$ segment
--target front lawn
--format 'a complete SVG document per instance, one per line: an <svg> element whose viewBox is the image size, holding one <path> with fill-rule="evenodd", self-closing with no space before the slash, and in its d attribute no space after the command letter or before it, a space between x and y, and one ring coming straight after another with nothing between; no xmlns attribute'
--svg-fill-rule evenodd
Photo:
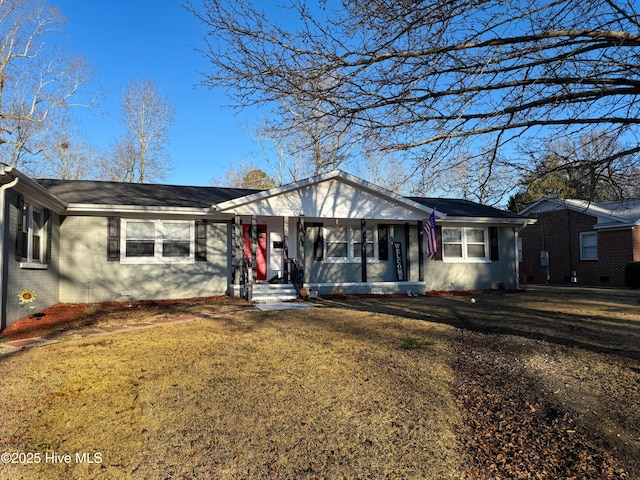
<svg viewBox="0 0 640 480"><path fill-rule="evenodd" d="M315 309L262 312L237 303L194 302L95 308L75 326L103 327L180 316L194 319L144 330L98 335L25 350L0 358L0 451L9 452L9 461L30 461L35 463L0 465L0 479L88 478L177 479L202 478L378 478L435 479L458 478L639 478L640 472L640 297L634 292L600 292L574 289L532 289L523 293L490 292L471 297L361 298L335 296L317 301Z"/></svg>
<svg viewBox="0 0 640 480"><path fill-rule="evenodd" d="M460 478L457 447L452 425L460 419L450 392L452 360L448 340L452 327L345 309L319 308L306 310L264 313L254 311L117 335L103 335L28 350L1 361L0 399L2 447L3 451L40 453L40 464L0 466L0 478L356 478ZM75 453L100 454L101 463L78 464ZM72 455L72 463L45 463L45 454Z"/></svg>

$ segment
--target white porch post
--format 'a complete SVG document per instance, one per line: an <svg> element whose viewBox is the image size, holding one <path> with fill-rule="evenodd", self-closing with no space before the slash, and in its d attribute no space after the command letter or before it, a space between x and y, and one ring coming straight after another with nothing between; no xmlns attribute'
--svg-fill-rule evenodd
<svg viewBox="0 0 640 480"><path fill-rule="evenodd" d="M257 224L257 217L252 214L251 219L250 235L251 241L251 265L249 278L247 280L247 298L250 302L252 300L253 286L256 282L257 277L256 273L257 271L256 267L257 255L257 233L258 229Z"/></svg>
<svg viewBox="0 0 640 480"><path fill-rule="evenodd" d="M232 284L235 286L239 286L241 282L242 268L242 228L240 216L236 214L232 220L232 274Z"/></svg>

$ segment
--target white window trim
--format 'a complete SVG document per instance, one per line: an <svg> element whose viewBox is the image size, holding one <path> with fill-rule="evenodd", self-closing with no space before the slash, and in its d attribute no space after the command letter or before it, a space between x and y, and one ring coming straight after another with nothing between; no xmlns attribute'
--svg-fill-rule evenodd
<svg viewBox="0 0 640 480"><path fill-rule="evenodd" d="M580 259L586 261L597 261L599 256L598 243L598 237L597 232L582 232L579 234L580 242ZM585 257L583 247L583 238L588 236L589 237L595 237L596 241L595 245L596 253L595 257Z"/></svg>
<svg viewBox="0 0 640 480"><path fill-rule="evenodd" d="M44 208L38 205L25 201L23 206L26 210L26 217L21 234L26 232L27 236L27 245L23 247L27 252L27 257L23 257L20 263L20 268L25 269L47 269L48 265L46 261L46 234L44 214ZM33 228L34 222L33 215L35 211L40 214L41 223L39 226L39 244L40 259L33 259ZM22 215L23 211L18 213Z"/></svg>
<svg viewBox="0 0 640 480"><path fill-rule="evenodd" d="M440 248L442 249L442 259L444 263L491 263L490 254L490 246L489 231L488 227L467 226L457 227L450 227L442 226L442 244ZM467 230L484 230L484 257L468 257L467 250ZM462 257L449 257L445 255L444 230L461 230ZM480 244L477 242L469 242L475 244ZM445 242L448 243L455 243L453 242Z"/></svg>
<svg viewBox="0 0 640 480"><path fill-rule="evenodd" d="M139 219L121 219L120 240L121 249L120 254L120 264L186 264L195 263L195 221L175 220ZM127 224L130 222L153 222L155 227L154 246L154 256L144 256L136 257L134 256L126 257L126 248L127 236L126 238ZM161 226L165 223L180 223L189 224L189 257L162 257L163 230Z"/></svg>
<svg viewBox="0 0 640 480"><path fill-rule="evenodd" d="M326 239L329 237L328 233L329 229L337 227L338 225L334 226L323 226L323 250L324 263L361 263L361 256L354 253L354 243L359 243L360 238L356 239L359 241L354 241L354 232L360 232L360 226L350 225L340 225L347 229L347 257L329 257L327 254L327 247L329 243ZM379 263L379 246L377 225L366 227L373 233L373 247L374 251L373 257L367 257L367 263Z"/></svg>

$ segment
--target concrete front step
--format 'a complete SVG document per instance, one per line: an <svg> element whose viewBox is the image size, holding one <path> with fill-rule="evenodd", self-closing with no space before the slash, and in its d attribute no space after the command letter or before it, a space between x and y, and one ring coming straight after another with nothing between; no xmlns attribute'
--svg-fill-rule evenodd
<svg viewBox="0 0 640 480"><path fill-rule="evenodd" d="M284 301L297 299L297 292L293 285L287 284L255 284L253 287L252 298L251 300L256 303L276 303Z"/></svg>

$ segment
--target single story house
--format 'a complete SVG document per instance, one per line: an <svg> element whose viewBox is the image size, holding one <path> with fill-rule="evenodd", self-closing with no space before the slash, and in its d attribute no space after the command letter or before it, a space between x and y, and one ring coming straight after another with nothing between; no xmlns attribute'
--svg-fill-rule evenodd
<svg viewBox="0 0 640 480"><path fill-rule="evenodd" d="M244 295L254 300L266 290L303 288L323 294L338 291L345 293L422 293L428 290L518 288L517 233L530 221L526 218L468 201L436 198L405 197L338 170L264 191L231 188L137 184L98 181L34 179L9 166L0 164L0 192L2 329L21 318L59 302L69 303L186 298L226 294ZM434 261L425 257L423 224L434 212L440 248Z"/></svg>
<svg viewBox="0 0 640 480"><path fill-rule="evenodd" d="M521 281L525 283L576 284L592 286L623 286L625 265L631 262L640 261L640 200L629 200L622 202L596 203L572 199L543 198L520 212L524 217L537 219L536 223L528 226L521 232L522 254L520 267Z"/></svg>

